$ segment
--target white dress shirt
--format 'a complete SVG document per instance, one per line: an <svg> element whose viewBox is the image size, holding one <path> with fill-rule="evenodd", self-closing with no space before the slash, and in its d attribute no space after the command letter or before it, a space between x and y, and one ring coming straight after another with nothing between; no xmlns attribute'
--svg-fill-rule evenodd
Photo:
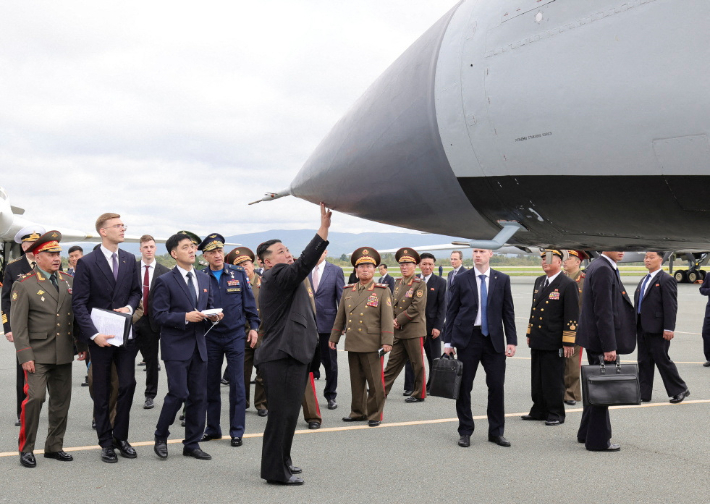
<svg viewBox="0 0 710 504"><path fill-rule="evenodd" d="M179 266L176 266L178 270L182 276L187 285L189 286L187 275L188 273L192 273L192 280L197 300L199 298L199 289L195 271L193 267L189 270L185 270ZM197 309L197 307L194 308Z"/></svg>
<svg viewBox="0 0 710 504"><path fill-rule="evenodd" d="M154 260L149 264L145 263L144 260L141 260L141 281L142 291L145 285L143 285L144 281L146 268L150 266L148 269L149 275L149 281L147 287L150 289L155 271L156 261Z"/></svg>
<svg viewBox="0 0 710 504"><path fill-rule="evenodd" d="M114 253L102 245L101 244L100 250L105 257L108 263L110 269L113 274L113 261L112 256ZM129 314L133 314L133 309L129 304L124 307L129 309ZM132 328L130 329L128 340L133 338L132 332ZM97 333L89 338L93 341L99 333ZM115 253L117 256L117 265L118 263L118 248Z"/></svg>
<svg viewBox="0 0 710 504"><path fill-rule="evenodd" d="M490 266L485 272L481 272L475 268L476 278L478 293L479 307L476 319L473 325L480 327L481 325L481 280L478 275L485 275L486 291L489 292L489 290Z"/></svg>

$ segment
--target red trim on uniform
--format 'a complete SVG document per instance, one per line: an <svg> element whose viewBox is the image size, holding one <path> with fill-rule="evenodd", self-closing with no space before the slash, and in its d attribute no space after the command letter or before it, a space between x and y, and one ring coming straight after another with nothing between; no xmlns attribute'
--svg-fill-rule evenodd
<svg viewBox="0 0 710 504"><path fill-rule="evenodd" d="M23 369L25 379L25 383L23 389L25 394L25 398L21 404L20 426L20 430L18 439L19 451L22 452L26 442L26 418L25 411L26 405L29 399L28 392L29 394L29 386L27 376L27 371Z"/></svg>
<svg viewBox="0 0 710 504"><path fill-rule="evenodd" d="M318 416L321 416L321 414L318 401L313 373L311 372L310 371L309 376L311 390L313 393L316 409Z"/></svg>
<svg viewBox="0 0 710 504"><path fill-rule="evenodd" d="M422 358L422 392L421 399L426 399L426 385L427 381L426 376L426 369L424 365L425 359L425 353L423 344L424 342L424 338L420 336L420 350Z"/></svg>
<svg viewBox="0 0 710 504"><path fill-rule="evenodd" d="M383 390L385 389L385 385L384 368L384 356L380 356L381 372L381 378L382 382ZM380 417L380 421L384 420L383 419L383 412L381 412Z"/></svg>

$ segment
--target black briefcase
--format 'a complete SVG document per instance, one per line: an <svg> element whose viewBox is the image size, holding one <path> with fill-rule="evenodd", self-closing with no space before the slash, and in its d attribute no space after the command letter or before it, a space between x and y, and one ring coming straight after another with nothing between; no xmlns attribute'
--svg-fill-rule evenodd
<svg viewBox="0 0 710 504"><path fill-rule="evenodd" d="M462 379L463 363L446 354L442 358L434 359L431 374L430 390L429 395L432 396L454 399L458 398Z"/></svg>
<svg viewBox="0 0 710 504"><path fill-rule="evenodd" d="M581 370L582 385L584 404L596 406L636 405L641 404L638 364L620 364L618 359L615 364L606 364L602 361L601 365L582 365Z"/></svg>

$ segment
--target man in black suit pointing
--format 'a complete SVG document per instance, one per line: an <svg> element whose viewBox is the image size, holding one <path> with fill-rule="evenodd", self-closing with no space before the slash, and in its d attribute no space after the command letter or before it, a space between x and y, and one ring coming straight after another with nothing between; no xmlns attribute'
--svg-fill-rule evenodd
<svg viewBox="0 0 710 504"><path fill-rule="evenodd" d="M267 423L264 433L261 466L261 477L270 483L298 485L303 484L303 479L294 475L301 473L301 469L293 465L290 453L304 390L307 382L309 364L314 356L319 339L312 298L313 294L307 279L328 244L327 238L332 214L321 202L321 224L316 235L306 247L299 258L295 260L286 246L278 240L270 240L259 245L257 251L258 259L264 263L266 270L263 276L259 299L263 338L261 345L255 352L255 364L259 366L263 374L269 412Z"/></svg>

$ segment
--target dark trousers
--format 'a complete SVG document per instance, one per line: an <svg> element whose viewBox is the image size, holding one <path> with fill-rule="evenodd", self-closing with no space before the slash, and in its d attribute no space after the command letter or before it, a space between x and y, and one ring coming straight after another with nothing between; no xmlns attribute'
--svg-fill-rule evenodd
<svg viewBox="0 0 710 504"><path fill-rule="evenodd" d="M441 336L434 339L430 334L425 337L423 344L428 365L428 370L426 387L428 391L430 386L431 374L431 370L433 366L433 360L441 357ZM405 365L405 373L404 390L412 391L414 386L414 375L411 364L408 359Z"/></svg>
<svg viewBox="0 0 710 504"><path fill-rule="evenodd" d="M704 354L706 361L710 361L710 301L706 307L706 309L704 320L702 328L702 334Z"/></svg>
<svg viewBox="0 0 710 504"><path fill-rule="evenodd" d="M48 391L49 395L48 418L48 430L44 448L44 452L54 452L62 450L72 392L72 363L59 365L35 363L35 373L27 373L27 397L23 404L20 431L18 442L20 452L33 452L40 419L40 413Z"/></svg>
<svg viewBox="0 0 710 504"><path fill-rule="evenodd" d="M248 343L245 343L244 358L244 381L246 404L246 408L249 408L250 404L250 385L252 373L254 368L253 361L254 363L255 348L251 348ZM258 367L256 371L254 399L254 405L257 410L267 409L266 397L264 387L262 373ZM225 369L225 374L226 376L229 370Z"/></svg>
<svg viewBox="0 0 710 504"><path fill-rule="evenodd" d="M94 415L99 445L103 447L112 447L112 438L123 441L128 439L130 412L136 386L135 375L135 359L137 352L136 340L127 341L126 346L116 347L112 346L100 347L91 340L89 346L92 358L91 370L93 377L93 387ZM111 427L109 402L111 394L111 367L114 363L118 379L118 394L116 404L116 414L113 427Z"/></svg>
<svg viewBox="0 0 710 504"><path fill-rule="evenodd" d="M19 361L15 357L16 371L16 390L17 412L17 418L19 419L21 415L22 403L26 396L24 389L25 381L25 376L24 371Z"/></svg>
<svg viewBox="0 0 710 504"><path fill-rule="evenodd" d="M590 406L584 397L583 412L579 429L577 435L578 441L585 443L586 449L594 451L607 449L610 444L612 433L608 407L596 406ZM590 365L599 365L604 355L594 354L587 351L588 361Z"/></svg>
<svg viewBox="0 0 710 504"><path fill-rule="evenodd" d="M164 361L168 382L168 392L165 397L156 428L155 438L159 440L167 440L170 434L169 427L173 424L176 416L185 403L185 437L183 441L184 447L190 449L199 448L199 442L204 432L207 400L206 386L207 362L201 360L198 348L196 346L192 358L185 360L170 360Z"/></svg>
<svg viewBox="0 0 710 504"><path fill-rule="evenodd" d="M230 437L242 437L245 430L245 420L246 398L244 378L244 356L245 336L243 330L238 333L229 335L225 334L210 334L206 341L208 358L207 369L207 424L205 433L215 437L222 437L222 431L220 423L221 411L221 384L223 360L226 356L229 387L229 418L230 422L229 431Z"/></svg>
<svg viewBox="0 0 710 504"><path fill-rule="evenodd" d="M671 359L668 353L670 345L670 341L664 339L661 334L645 333L638 324L637 329L639 378L641 399L645 401L651 401L654 377L654 363L658 369L668 396L674 396L684 392L688 387L679 375L677 368Z"/></svg>
<svg viewBox="0 0 710 504"><path fill-rule="evenodd" d="M321 363L325 369L326 383L324 391L324 397L328 400L335 400L337 393L338 371L337 354L337 350L330 349L328 343L330 337L330 333L319 333L319 352L316 352L311 368L315 377L320 377L319 369Z"/></svg>
<svg viewBox="0 0 710 504"><path fill-rule="evenodd" d="M149 327L148 318L144 316L134 326L134 330L136 334L139 349L145 362L146 378L145 398L155 398L158 390L159 373L158 369L159 365L159 332L155 332Z"/></svg>
<svg viewBox="0 0 710 504"><path fill-rule="evenodd" d="M471 406L471 393L479 362L481 363L486 374L486 382L488 389L488 397L487 414L489 426L488 432L490 436L504 436L505 415L504 410L504 387L506 363L505 353L497 353L489 337L483 335L479 327L474 327L471 339L466 348L457 349L458 358L463 364L462 381L459 396L456 402L457 415L459 419L458 431L460 435L471 435L475 430Z"/></svg>
<svg viewBox="0 0 710 504"><path fill-rule="evenodd" d="M530 416L543 420L558 420L563 423L565 419L564 396L565 392L564 377L566 359L559 354L559 350L549 351L545 350L531 349L531 394L533 405L530 411Z"/></svg>
<svg viewBox="0 0 710 504"><path fill-rule="evenodd" d="M270 481L284 482L289 480L292 474L289 468L292 464L291 455L291 449L300 409L307 382L309 365L288 357L279 360L264 362L259 365L264 378L269 414L264 432L261 463L261 478Z"/></svg>

